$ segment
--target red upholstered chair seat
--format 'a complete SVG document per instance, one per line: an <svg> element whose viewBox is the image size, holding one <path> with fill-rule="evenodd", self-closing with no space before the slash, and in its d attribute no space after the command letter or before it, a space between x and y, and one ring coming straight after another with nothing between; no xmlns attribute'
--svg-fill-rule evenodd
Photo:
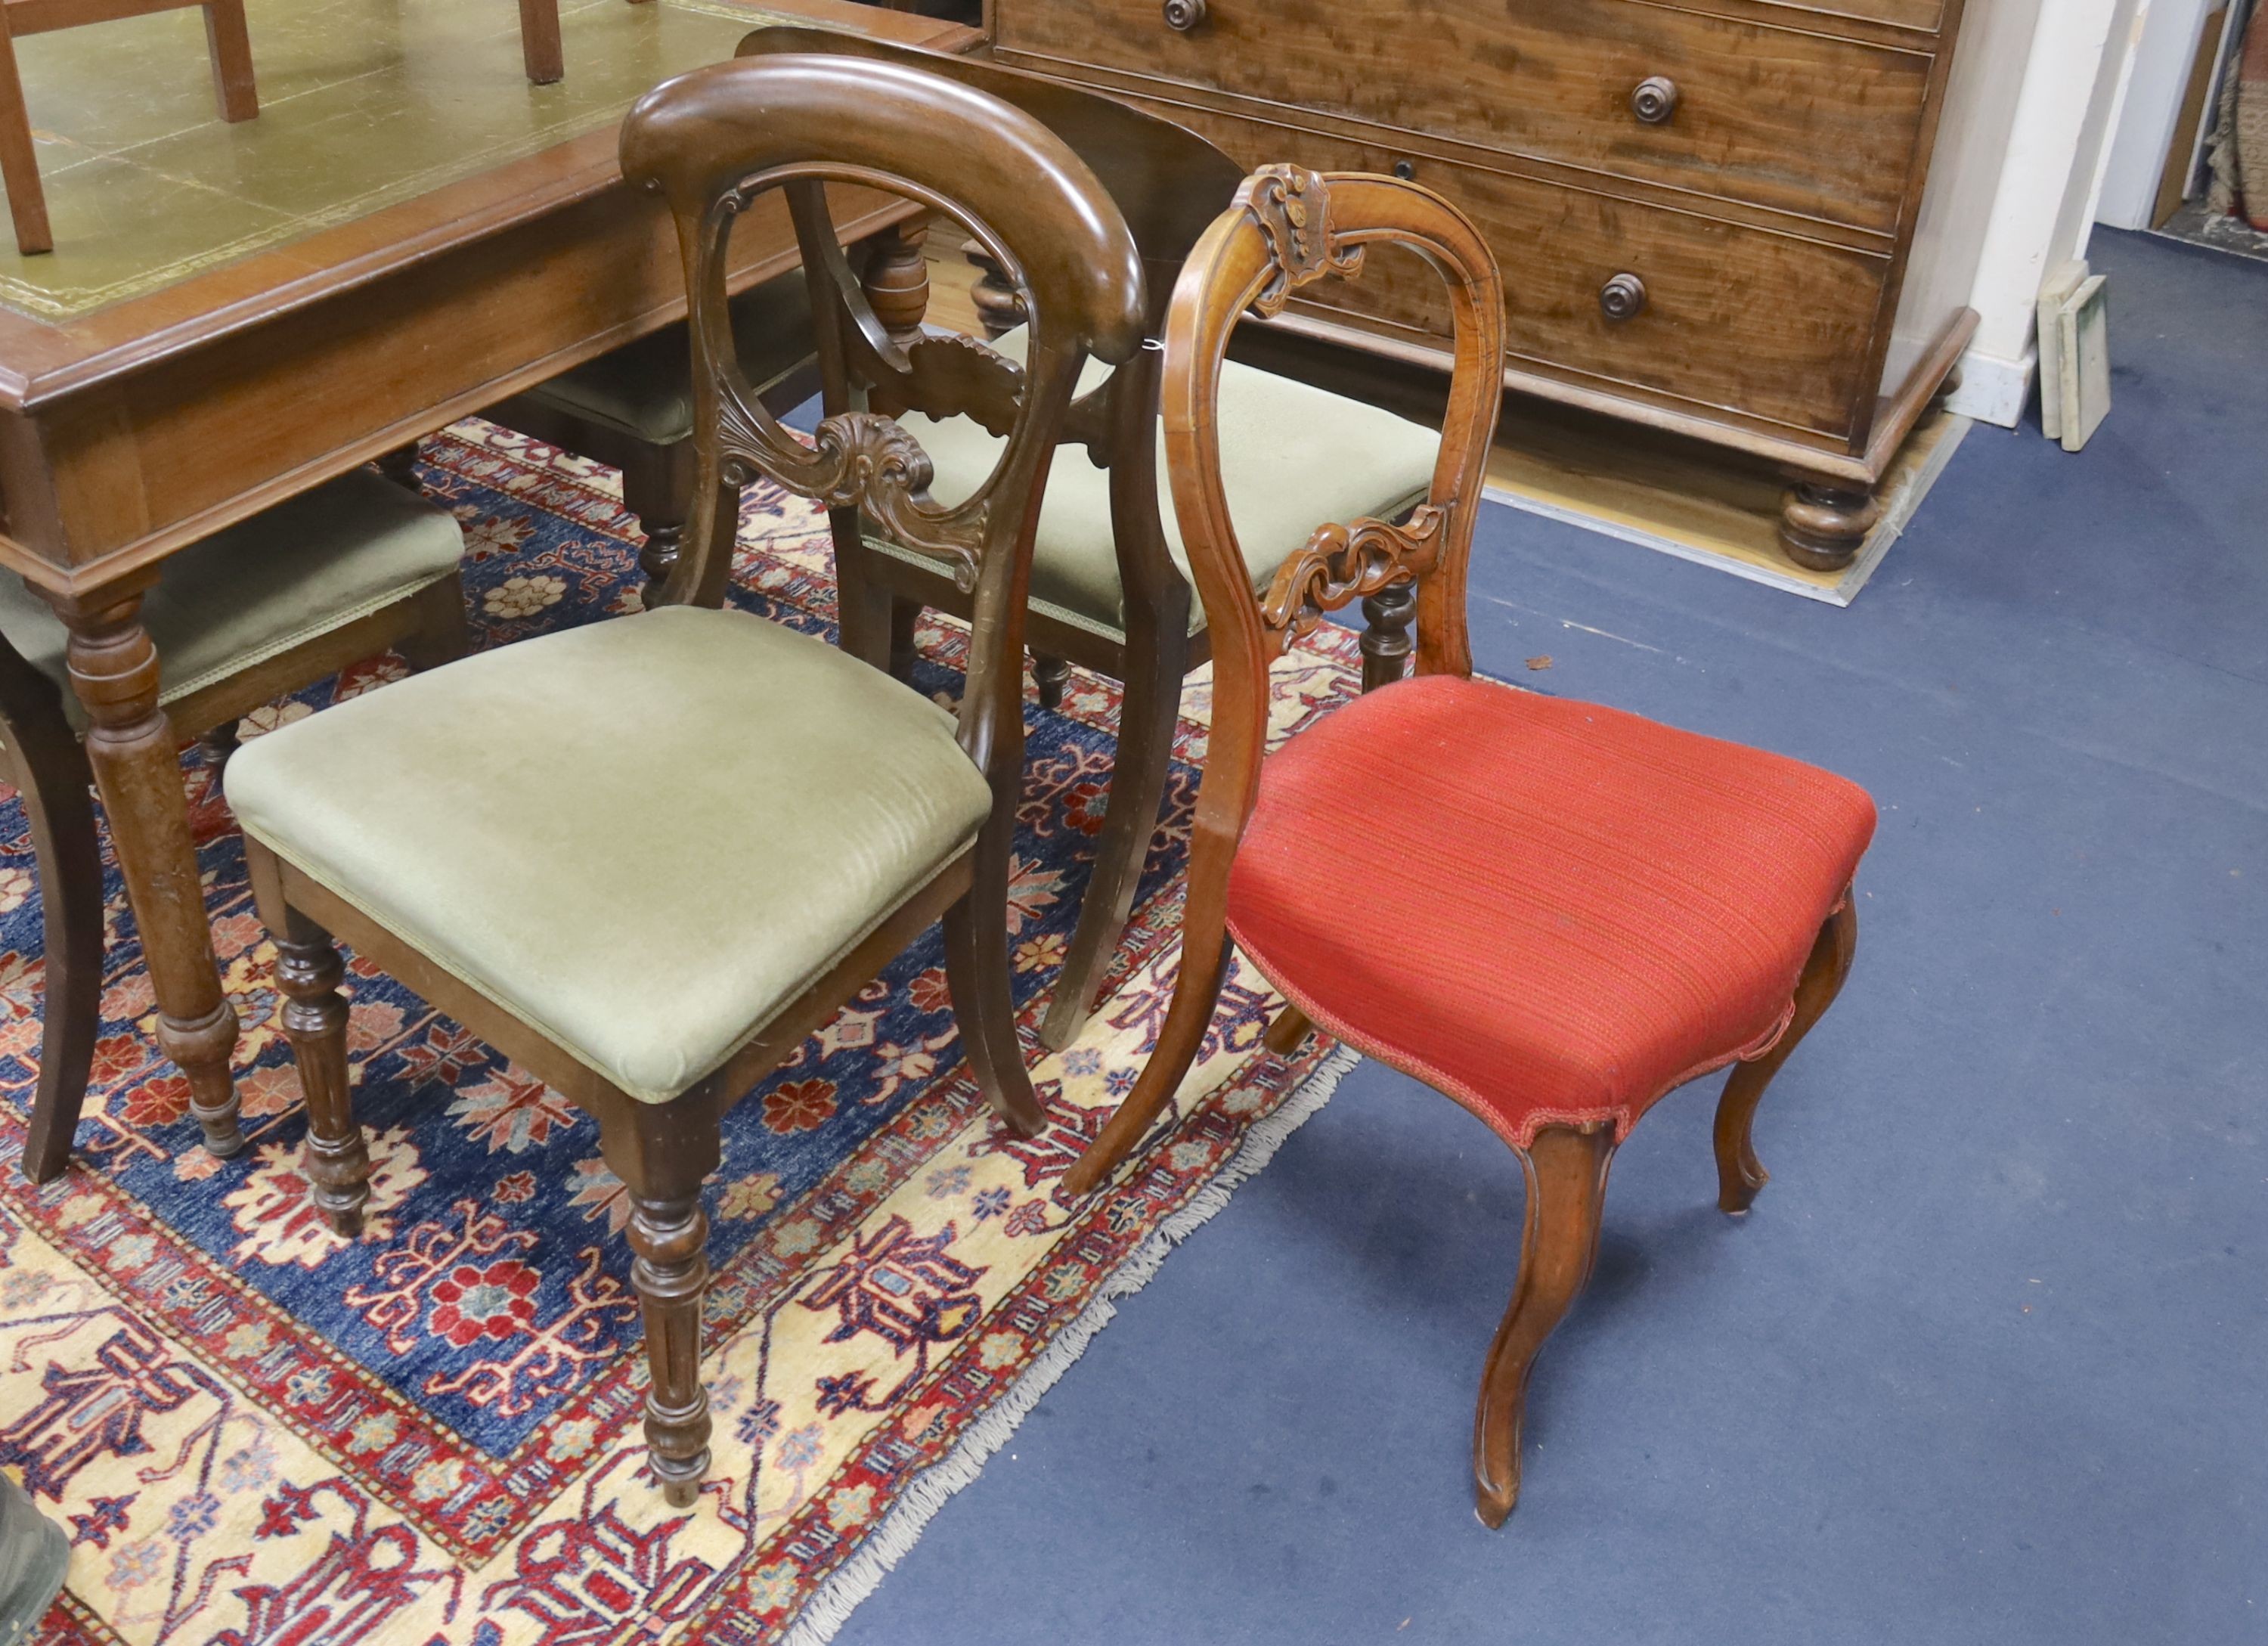
<svg viewBox="0 0 2268 1646"><path fill-rule="evenodd" d="M1253 960L1318 1027L1462 1100L1516 1148L1528 1147L1538 1126L1613 1120L1617 1141L1652 1103L1684 1080L1768 1049L1788 1022L1794 985L1822 925L1844 895L1876 822L1872 800L1852 783L1808 764L1593 705L1538 696L1491 683L1435 675L1373 691L1300 734L1263 763L1259 799L1235 858L1227 901L1230 932Z"/></svg>

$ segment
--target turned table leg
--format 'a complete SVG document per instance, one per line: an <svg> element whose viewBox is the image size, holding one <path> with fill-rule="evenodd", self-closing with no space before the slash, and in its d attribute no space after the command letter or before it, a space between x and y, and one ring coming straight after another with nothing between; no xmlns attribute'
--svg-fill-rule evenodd
<svg viewBox="0 0 2268 1646"><path fill-rule="evenodd" d="M1834 571L1848 566L1856 557L1880 516L1880 506L1869 487L1852 483L1800 480L1784 495L1779 536L1783 550L1798 565L1810 570Z"/></svg>
<svg viewBox="0 0 2268 1646"><path fill-rule="evenodd" d="M68 657L71 683L92 722L85 744L144 947L158 1009L158 1042L189 1081L191 1108L211 1154L226 1158L243 1148L230 1063L239 1030L236 1015L221 991L171 722L158 705L159 663L155 648L138 617L142 592L137 589L82 610L57 609L70 633Z"/></svg>
<svg viewBox="0 0 2268 1646"><path fill-rule="evenodd" d="M968 262L977 269L979 277L968 294L988 338L994 340L1027 321L1024 297L1007 277L1005 269L980 241L971 239L964 242L962 251Z"/></svg>
<svg viewBox="0 0 2268 1646"><path fill-rule="evenodd" d="M869 305L894 343L904 349L921 340L931 292L924 247L928 231L926 224L916 218L901 224L875 236L872 255L862 280L862 288Z"/></svg>

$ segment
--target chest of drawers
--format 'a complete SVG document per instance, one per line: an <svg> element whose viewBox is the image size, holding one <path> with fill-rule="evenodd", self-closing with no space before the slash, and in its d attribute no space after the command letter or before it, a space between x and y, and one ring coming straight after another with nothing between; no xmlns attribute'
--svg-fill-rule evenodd
<svg viewBox="0 0 2268 1646"><path fill-rule="evenodd" d="M1963 302L1977 235L1930 219L1927 177L1965 0L989 0L991 52L998 60L1122 95L1204 134L1247 167L1276 161L1414 176L1462 205L1490 237L1506 277L1507 386L1724 446L1773 463L1789 478L1781 543L1800 565L1832 570L1855 555L1875 516L1873 488L1925 408L1943 388L1976 321ZM1293 328L1410 360L1445 358L1447 319L1432 276L1413 264L1386 277L1328 292L1285 317Z"/></svg>

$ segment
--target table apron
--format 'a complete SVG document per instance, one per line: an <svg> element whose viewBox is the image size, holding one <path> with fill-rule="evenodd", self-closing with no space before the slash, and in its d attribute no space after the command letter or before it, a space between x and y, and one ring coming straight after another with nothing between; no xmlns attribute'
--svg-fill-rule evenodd
<svg viewBox="0 0 2268 1646"><path fill-rule="evenodd" d="M683 316L687 305L674 233L659 204L616 187L479 240L449 248L386 278L42 405L33 413L0 413L0 496L6 503L0 564L47 589L80 600L144 581L164 557L284 498ZM798 256L783 199L776 191L755 203L733 233L732 284L736 289L793 266ZM830 186L835 219L847 244L904 218L918 207L870 189Z"/></svg>

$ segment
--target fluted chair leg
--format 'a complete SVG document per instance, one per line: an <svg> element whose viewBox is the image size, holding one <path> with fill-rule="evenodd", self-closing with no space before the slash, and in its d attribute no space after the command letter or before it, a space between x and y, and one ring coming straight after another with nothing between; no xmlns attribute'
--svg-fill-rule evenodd
<svg viewBox="0 0 2268 1646"><path fill-rule="evenodd" d="M298 910L291 909L278 933L277 982L285 1000L282 1022L292 1047L308 1118L304 1161L312 1201L337 1233L351 1238L361 1234L371 1163L363 1133L352 1113L347 1047L349 1003L340 990L344 968L329 934Z"/></svg>
<svg viewBox="0 0 2268 1646"><path fill-rule="evenodd" d="M1545 1127L1521 1156L1527 1181L1526 1224L1514 1294L1489 1353L1476 1409L1474 1449L1477 1514L1491 1528L1500 1527L1518 1500L1521 1473L1521 1441L1526 1391L1535 1358L1590 1277L1598 1249L1604 1192L1616 1143L1610 1124L1587 1128Z"/></svg>
<svg viewBox="0 0 2268 1646"><path fill-rule="evenodd" d="M1719 1173L1719 1208L1729 1214L1744 1214L1770 1176L1755 1155L1751 1139L1752 1118L1765 1090L1785 1062L1837 997L1855 956L1857 928L1855 907L1847 895L1842 906L1824 923L1796 986L1794 1012L1787 1028L1772 1047L1756 1059L1735 1066L1722 1092L1714 1121L1714 1148Z"/></svg>

